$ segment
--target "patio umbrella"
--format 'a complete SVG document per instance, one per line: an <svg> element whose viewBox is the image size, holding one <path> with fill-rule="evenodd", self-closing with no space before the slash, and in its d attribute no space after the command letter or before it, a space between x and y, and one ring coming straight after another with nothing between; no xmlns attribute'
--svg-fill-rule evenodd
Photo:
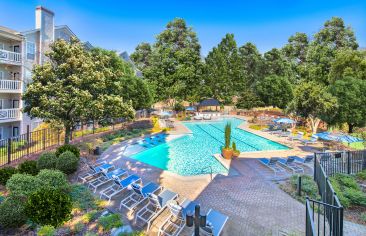
<svg viewBox="0 0 366 236"><path fill-rule="evenodd" d="M345 142L349 144L350 143L359 142L363 142L364 140L360 138L345 134L341 134L337 136L337 141L340 142L344 143Z"/></svg>
<svg viewBox="0 0 366 236"><path fill-rule="evenodd" d="M158 115L162 117L171 117L173 114L171 112L163 111L158 114Z"/></svg>
<svg viewBox="0 0 366 236"><path fill-rule="evenodd" d="M314 135L316 136L320 139L327 141L337 141L337 137L329 132L320 132L322 133L318 133Z"/></svg>
<svg viewBox="0 0 366 236"><path fill-rule="evenodd" d="M288 118L279 118L274 120L275 123L288 124L292 124L297 123L293 120Z"/></svg>
<svg viewBox="0 0 366 236"><path fill-rule="evenodd" d="M195 107L189 106L191 107L188 107L184 110L189 111L195 111L196 110Z"/></svg>

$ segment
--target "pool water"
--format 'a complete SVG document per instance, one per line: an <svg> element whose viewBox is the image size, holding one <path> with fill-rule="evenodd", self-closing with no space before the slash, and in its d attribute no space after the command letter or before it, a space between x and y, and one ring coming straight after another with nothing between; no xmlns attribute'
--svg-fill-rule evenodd
<svg viewBox="0 0 366 236"><path fill-rule="evenodd" d="M155 146L133 155L130 157L159 168L165 170L184 176L190 176L194 175L207 174L211 172L210 166L213 173L227 173L228 170L218 161L212 155L220 152L222 146L224 146L224 127L229 121L232 126L232 137L231 141L235 142L238 150L242 152L246 152L270 150L285 150L289 149L288 147L241 129L237 128L244 121L236 118L227 118L216 121L192 122L184 122L185 126L192 131L192 133Z"/></svg>

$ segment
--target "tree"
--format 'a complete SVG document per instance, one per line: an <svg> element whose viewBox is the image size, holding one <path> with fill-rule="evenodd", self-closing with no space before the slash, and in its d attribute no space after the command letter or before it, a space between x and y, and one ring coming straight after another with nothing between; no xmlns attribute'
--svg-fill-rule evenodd
<svg viewBox="0 0 366 236"><path fill-rule="evenodd" d="M119 91L122 96L123 96L124 100L125 101L129 101L133 104L132 105L135 110L138 110L146 108L150 108L153 100L151 89L146 81L140 78L132 77L123 77L125 78L121 78L121 87Z"/></svg>
<svg viewBox="0 0 366 236"><path fill-rule="evenodd" d="M296 34L291 36L288 40L288 42L283 48L284 55L290 60L297 64L300 64L305 63L306 59L307 50L309 45L309 41L308 37L305 33L301 33L297 32Z"/></svg>
<svg viewBox="0 0 366 236"><path fill-rule="evenodd" d="M237 108L242 109L251 109L255 107L259 107L264 105L264 104L256 94L251 90L245 90L238 99L236 105Z"/></svg>
<svg viewBox="0 0 366 236"><path fill-rule="evenodd" d="M293 73L291 70L291 66L289 62L286 59L283 54L279 49L273 48L273 49L269 51L264 54L264 66L263 71L264 69L265 76L274 75L288 77L286 78L290 79L293 77Z"/></svg>
<svg viewBox="0 0 366 236"><path fill-rule="evenodd" d="M155 91L155 100L169 100L173 99L183 100L191 96L199 86L201 77L202 66L200 54L200 46L196 34L191 28L187 26L185 20L177 18L167 24L166 29L157 36L156 41L153 45L151 55L147 57L147 65L142 71L145 79L151 84L151 86Z"/></svg>
<svg viewBox="0 0 366 236"><path fill-rule="evenodd" d="M128 118L133 118L133 110L130 104L124 103L122 97L114 93L113 82L116 76L117 72L107 72L100 69L105 67L101 64L106 62L103 60L95 60L90 53L85 51L83 46L77 39L73 38L70 43L63 40L56 40L50 47L51 51L46 53L49 59L45 64L35 66L33 70L33 81L29 84L23 97L25 104L24 109L32 118L37 117L43 119L47 122L54 122L62 124L65 128L65 143L69 143L69 140L72 127L81 120L86 119L97 119L123 117Z"/></svg>
<svg viewBox="0 0 366 236"><path fill-rule="evenodd" d="M150 65L149 60L152 52L152 48L150 44L148 43L143 43L145 42L141 43L135 48L135 52L131 54L131 58L134 63L139 70L144 71L144 69Z"/></svg>
<svg viewBox="0 0 366 236"><path fill-rule="evenodd" d="M338 108L332 113L334 114L333 119L330 123L336 123L338 124L347 123L349 128L349 133L352 133L354 127L361 127L365 126L366 122L366 98L365 94L366 88L366 80L362 80L350 77L345 78L337 80L329 89L330 93L337 98L338 102Z"/></svg>
<svg viewBox="0 0 366 236"><path fill-rule="evenodd" d="M272 75L265 78L257 83L255 87L255 91L264 103L265 105L269 106L273 106L281 108L285 108L291 100L293 96L292 86L288 79L285 77L276 76Z"/></svg>
<svg viewBox="0 0 366 236"><path fill-rule="evenodd" d="M329 85L328 75L333 61L335 57L337 50L344 49L349 49L354 50L358 48L358 45L353 31L350 27L346 27L343 20L337 17L334 17L330 20L326 21L323 28L319 32L314 35L314 40L310 43L307 56L307 65L306 65L308 74L307 75L308 79L312 80L317 81L325 85Z"/></svg>
<svg viewBox="0 0 366 236"><path fill-rule="evenodd" d="M337 107L337 102L336 98L331 95L327 90L327 88L321 85L314 81L304 81L295 87L294 91L294 95L293 99L289 104L287 108L287 112L295 114L309 120L311 127L312 132L315 134L322 117L325 117L329 115L329 113Z"/></svg>
<svg viewBox="0 0 366 236"><path fill-rule="evenodd" d="M240 74L239 61L238 51L235 39L233 34L227 34L222 40L217 47L214 47L209 53L205 61L206 65L205 83L208 87L212 97L220 100L227 104L231 104L233 96L238 94L245 84Z"/></svg>
<svg viewBox="0 0 366 236"><path fill-rule="evenodd" d="M244 80L243 83L245 83L247 87L252 87L256 81L260 80L264 77L263 70L263 60L262 56L259 52L255 45L249 42L240 47L239 49L240 71Z"/></svg>

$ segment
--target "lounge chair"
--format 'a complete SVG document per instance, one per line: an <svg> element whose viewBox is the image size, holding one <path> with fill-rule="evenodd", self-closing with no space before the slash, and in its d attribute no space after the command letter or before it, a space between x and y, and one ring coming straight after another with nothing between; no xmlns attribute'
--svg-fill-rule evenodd
<svg viewBox="0 0 366 236"><path fill-rule="evenodd" d="M284 167L289 169L292 170L293 173L304 173L304 169L301 167L296 163L295 162L295 158L291 156L290 156L286 159L280 158L278 159L278 163Z"/></svg>
<svg viewBox="0 0 366 236"><path fill-rule="evenodd" d="M80 179L82 183L85 183L95 178L104 171L106 172L114 168L114 165L107 163L101 164L103 163L97 163L96 165L92 165L88 163L87 164L89 171L78 175L78 179Z"/></svg>
<svg viewBox="0 0 366 236"><path fill-rule="evenodd" d="M311 140L303 139L300 140L305 146L309 144L313 144L317 143L318 137L314 135L312 135L310 139Z"/></svg>
<svg viewBox="0 0 366 236"><path fill-rule="evenodd" d="M301 132L298 131L296 136L291 136L289 137L291 141L298 140L302 140L304 135L304 134L305 133Z"/></svg>
<svg viewBox="0 0 366 236"><path fill-rule="evenodd" d="M193 214L195 210L196 202L186 199L180 204L173 200L168 205L169 211L170 209L170 214L167 219L166 219L159 228L158 236L163 235L174 236L179 235L185 226L187 213L191 213Z"/></svg>
<svg viewBox="0 0 366 236"><path fill-rule="evenodd" d="M105 189L100 192L100 198L104 198L108 199L109 202L112 198L113 197L121 192L131 185L132 184L142 180L141 179L139 176L135 175L131 175L121 180L119 179L114 179L114 184L109 187Z"/></svg>
<svg viewBox="0 0 366 236"><path fill-rule="evenodd" d="M97 188L109 182L114 180L115 178L119 178L118 179L122 176L127 174L127 171L119 168L108 172L101 171L101 176L88 182L88 187L94 189L94 193L96 192Z"/></svg>
<svg viewBox="0 0 366 236"><path fill-rule="evenodd" d="M259 158L260 163L261 163L270 169L277 175L277 173L285 173L286 171L281 166L277 165L278 159L279 158L269 158L271 159L265 158Z"/></svg>
<svg viewBox="0 0 366 236"><path fill-rule="evenodd" d="M314 157L313 155L309 155L304 158L302 158L298 156L290 156L294 158L296 162L300 164L307 165L311 163L313 161Z"/></svg>
<svg viewBox="0 0 366 236"><path fill-rule="evenodd" d="M120 209L123 207L129 210L133 210L143 201L148 198L148 195L156 192L162 189L162 187L157 184L151 182L141 187L140 185L134 184L131 185L132 189L132 194L129 195L122 199L120 203Z"/></svg>
<svg viewBox="0 0 366 236"><path fill-rule="evenodd" d="M283 131L277 134L279 135L277 136L282 137L289 137L291 134L291 132L287 131Z"/></svg>
<svg viewBox="0 0 366 236"><path fill-rule="evenodd" d="M135 219L135 225L139 219L144 225L147 224L147 231L149 231L152 222L167 206L169 202L169 201L173 200L177 198L178 194L166 189L165 188L162 192L157 195L153 194L149 194L148 198L149 200L148 204L146 205L137 212Z"/></svg>
<svg viewBox="0 0 366 236"><path fill-rule="evenodd" d="M200 227L201 231L200 229L201 236L202 235L219 236L223 229L226 223L229 218L228 216L221 214L221 213L214 210L210 209L207 215L206 222L206 226L204 227Z"/></svg>

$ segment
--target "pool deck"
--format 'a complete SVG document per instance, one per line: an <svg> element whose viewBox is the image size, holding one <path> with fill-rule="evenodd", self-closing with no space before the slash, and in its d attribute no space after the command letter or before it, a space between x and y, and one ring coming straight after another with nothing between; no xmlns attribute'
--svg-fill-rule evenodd
<svg viewBox="0 0 366 236"><path fill-rule="evenodd" d="M101 158L111 162L117 166L140 176L144 183L152 181L179 194L179 202L185 198L199 202L203 211L206 212L212 208L230 217L221 235L229 236L274 235L281 235L280 232L285 232L292 235L304 235L305 227L305 206L288 195L278 187L278 182L289 177L290 173L277 177L267 168L259 163L256 157L265 157L295 155L304 156L312 153L310 147L303 147L297 142L292 143L284 138L280 138L263 132L250 130L250 132L260 135L274 141L287 145L291 145L292 149L284 151L277 151L242 153L240 157L229 161L229 176L217 175L212 176L208 175L186 177L177 175L135 160L124 155L127 146L136 140L129 140L112 146L102 154ZM137 211L131 212L118 210L121 195L111 201L111 208L120 213L125 221L129 221L135 229L144 229L132 222ZM167 217L169 212L166 208L153 222L152 227L147 235L157 235L158 228ZM171 134L183 134L191 132L180 122L176 121L174 130L170 131ZM345 235L363 235L366 231L353 230L350 234L345 231ZM187 228L179 235L192 235L192 229ZM246 123L240 126L244 131L249 129ZM306 172L311 174L312 170L306 167Z"/></svg>

